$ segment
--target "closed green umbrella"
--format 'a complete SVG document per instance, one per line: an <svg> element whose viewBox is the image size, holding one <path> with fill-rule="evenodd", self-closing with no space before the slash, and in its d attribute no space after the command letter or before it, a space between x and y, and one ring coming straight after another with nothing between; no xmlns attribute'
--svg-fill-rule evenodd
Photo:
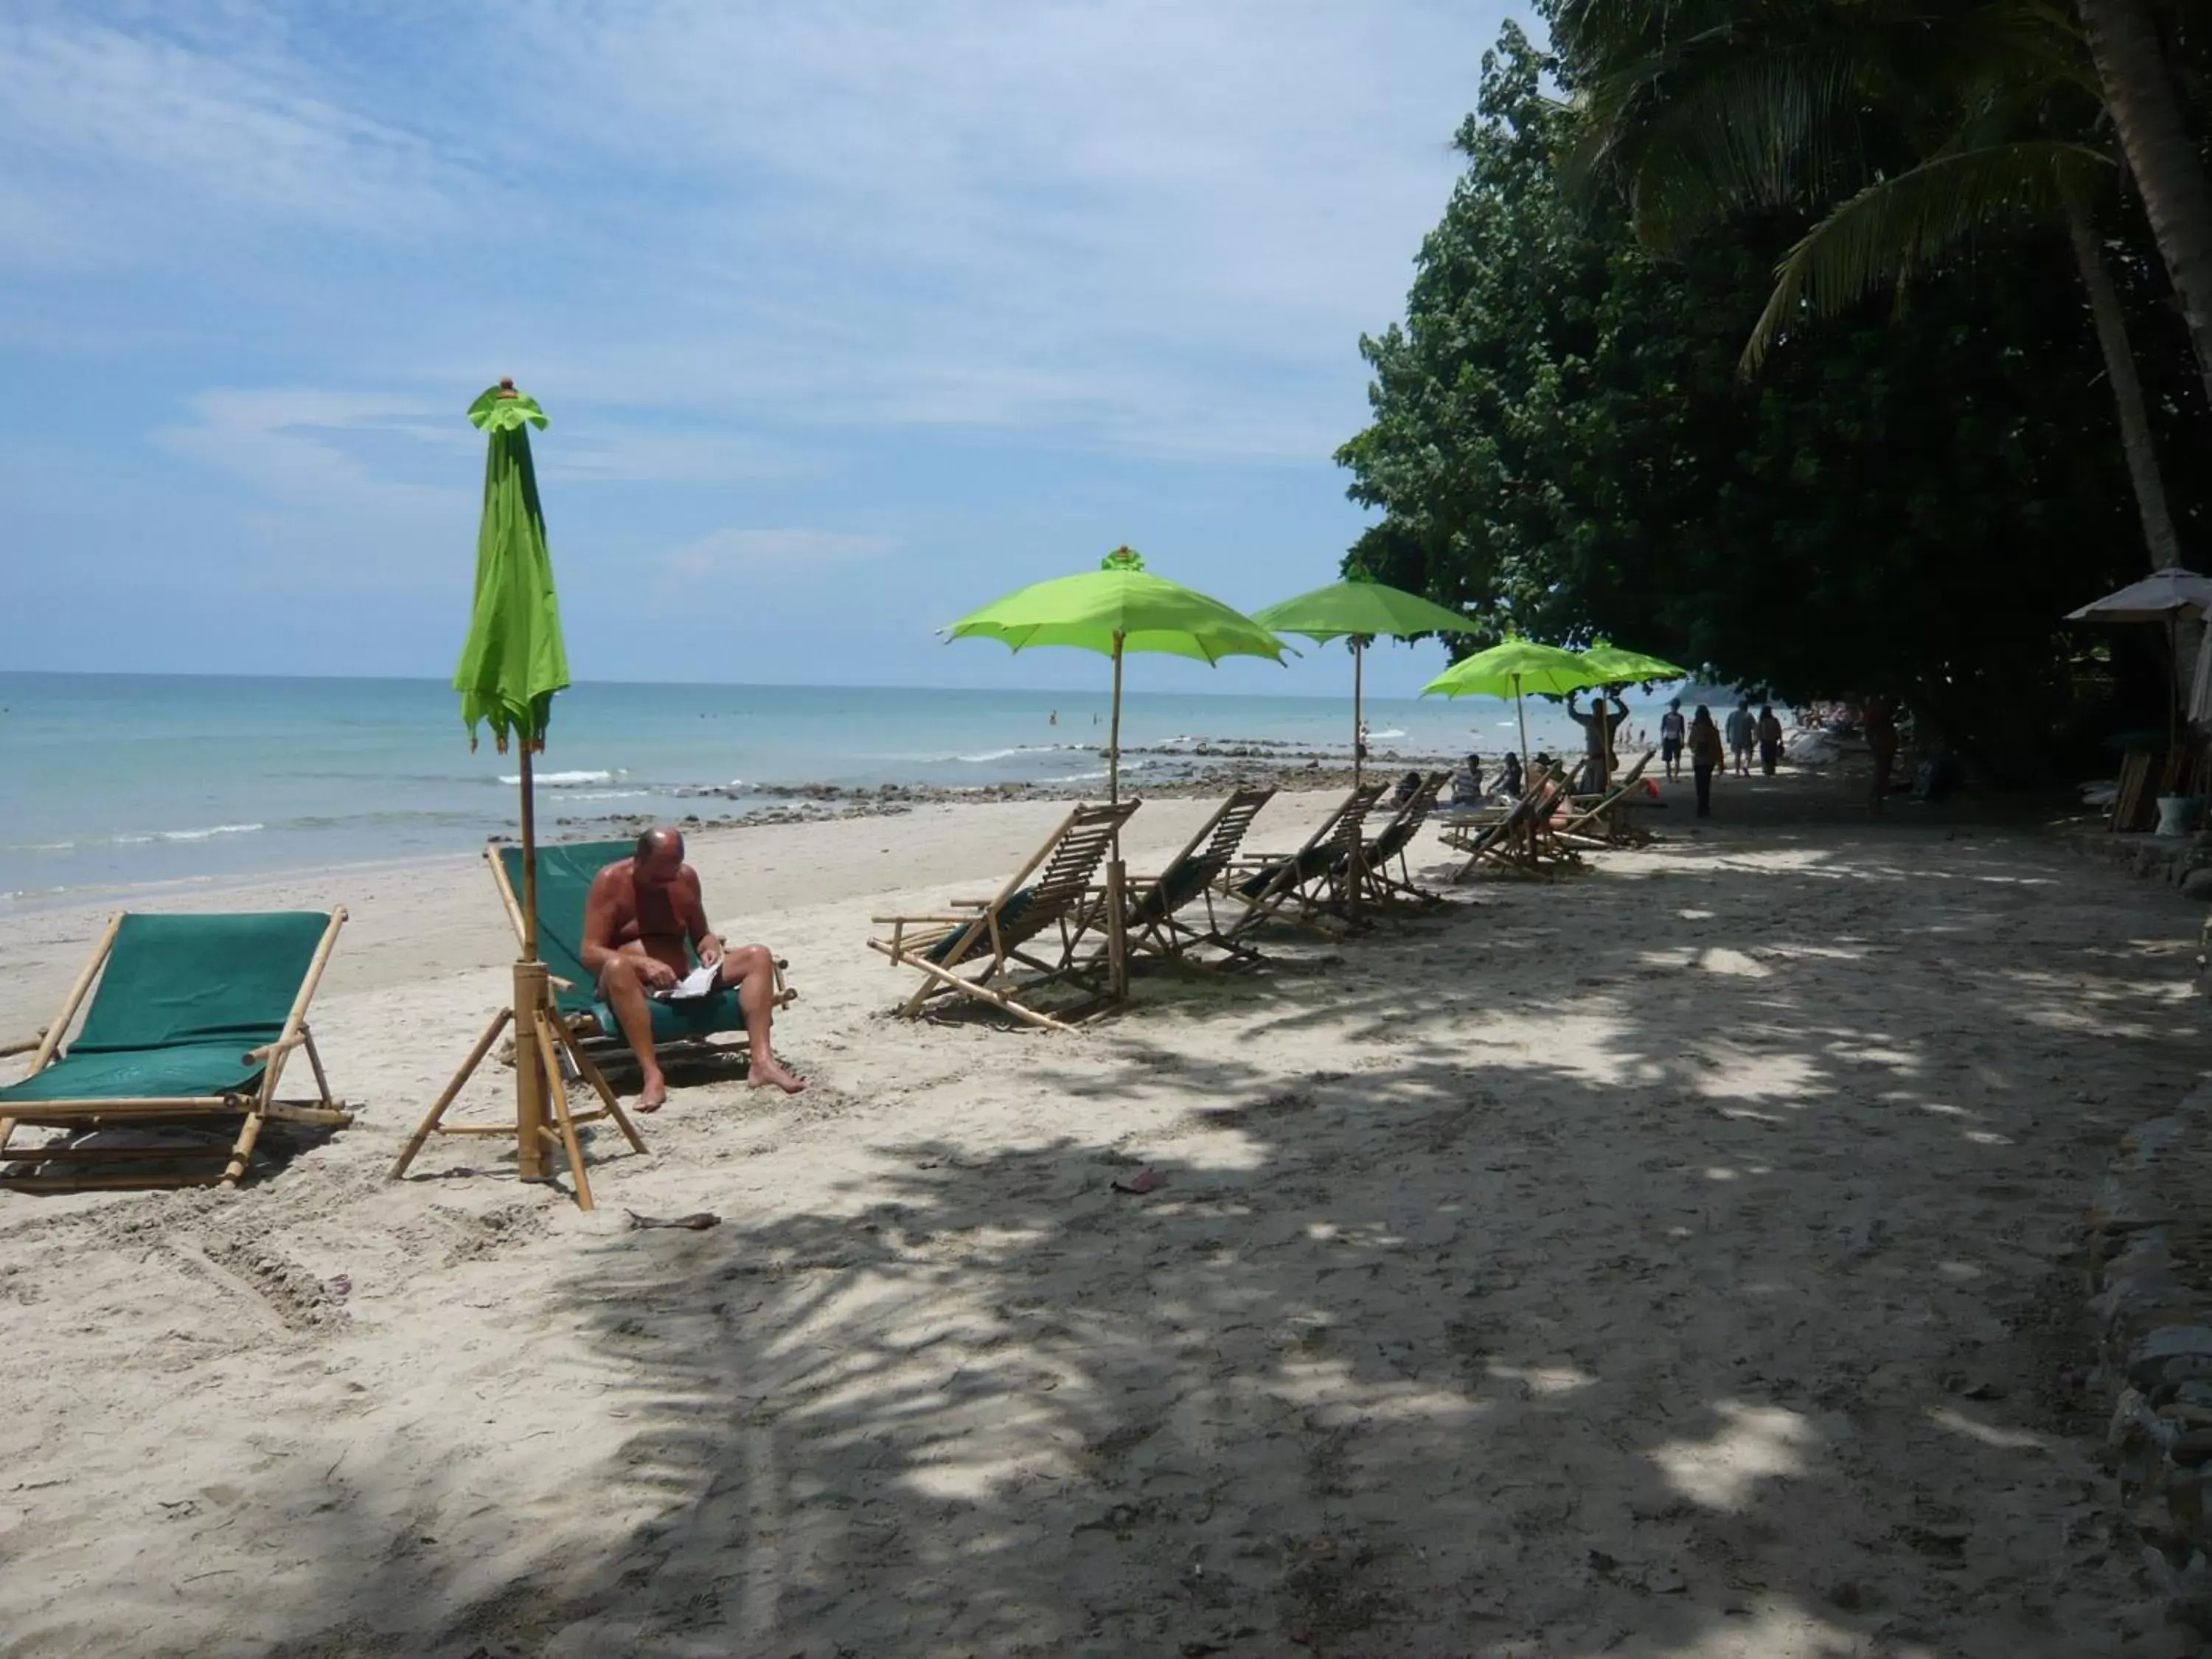
<svg viewBox="0 0 2212 1659"><path fill-rule="evenodd" d="M527 428L547 426L547 418L535 400L516 392L512 380L503 380L470 405L468 417L489 439L472 614L468 635L453 681L474 748L479 722L490 726L501 754L519 739L524 876L524 957L536 957L536 869L532 755L543 750L553 696L570 683Z"/></svg>
<svg viewBox="0 0 2212 1659"><path fill-rule="evenodd" d="M1578 653L1588 671L1602 677L1595 684L1608 685L1688 678L1688 672L1663 659L1620 647L1601 640Z"/></svg>
<svg viewBox="0 0 2212 1659"><path fill-rule="evenodd" d="M1364 759L1362 718L1364 647L1370 638L1475 632L1479 629L1462 615L1407 591L1370 580L1346 580L1266 607L1254 614L1253 620L1278 633L1295 633L1322 641L1349 636L1354 659L1354 782L1358 783Z"/></svg>
<svg viewBox="0 0 2212 1659"><path fill-rule="evenodd" d="M1273 633L1219 601L1147 572L1141 556L1125 545L1105 556L1097 569L1037 583L1012 593L948 626L948 639L976 637L999 640L1014 652L1041 645L1072 647L1109 656L1113 663L1112 709L1108 750L1109 802L1118 800L1119 736L1123 657L1129 652L1165 653L1212 663L1233 655L1256 656L1279 662L1285 646ZM1117 829L1109 868L1110 960L1115 996L1127 994L1121 896L1126 877L1120 854Z"/></svg>
<svg viewBox="0 0 2212 1659"><path fill-rule="evenodd" d="M1514 699L1520 723L1521 749L1524 767L1527 762L1528 744L1523 697L1528 694L1562 696L1602 684L1577 653L1518 638L1510 638L1458 662L1423 688L1422 695L1437 694L1453 697L1477 695Z"/></svg>

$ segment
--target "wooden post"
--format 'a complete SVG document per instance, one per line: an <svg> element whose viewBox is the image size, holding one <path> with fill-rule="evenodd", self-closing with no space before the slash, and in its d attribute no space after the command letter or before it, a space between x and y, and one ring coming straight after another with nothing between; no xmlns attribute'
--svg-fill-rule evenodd
<svg viewBox="0 0 2212 1659"><path fill-rule="evenodd" d="M1108 757L1109 763L1109 805L1118 804L1119 736L1121 702L1124 634L1117 631L1113 636L1113 672L1111 710ZM1119 858L1118 826L1115 832L1115 858Z"/></svg>
<svg viewBox="0 0 2212 1659"><path fill-rule="evenodd" d="M1125 915L1126 870L1120 845L1120 824L1114 824L1107 877L1109 913L1108 929L1110 993L1116 1000L1126 998L1127 988ZM1125 634L1118 631L1113 636L1113 682L1109 758L1109 805L1118 805L1118 763Z"/></svg>
<svg viewBox="0 0 2212 1659"><path fill-rule="evenodd" d="M514 1064L519 1174L525 1180L544 1179L546 1170L542 1131L545 1125L547 1079L543 1073L543 1050L539 1039L550 996L549 971L542 963L527 960L515 963L513 974L514 1017L515 1029Z"/></svg>
<svg viewBox="0 0 2212 1659"><path fill-rule="evenodd" d="M1362 638L1355 634L1351 640L1354 659L1354 739L1353 750L1354 769L1353 783L1355 789L1361 785L1364 761L1363 666L1364 663Z"/></svg>
<svg viewBox="0 0 2212 1659"><path fill-rule="evenodd" d="M1127 879L1125 863L1118 856L1109 861L1107 868L1108 934L1110 993L1115 1000L1125 1000L1127 994L1127 948L1126 933L1126 908Z"/></svg>

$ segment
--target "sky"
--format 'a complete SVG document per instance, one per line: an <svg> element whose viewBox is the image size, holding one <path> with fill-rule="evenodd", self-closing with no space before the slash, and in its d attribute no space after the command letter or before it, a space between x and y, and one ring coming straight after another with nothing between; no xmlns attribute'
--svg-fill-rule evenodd
<svg viewBox="0 0 2212 1659"><path fill-rule="evenodd" d="M445 0L9 0L0 20L0 668L447 676L465 626L483 459L465 407L502 374L541 401L552 423L533 441L575 678L916 685L1092 686L1102 665L1080 653L940 641L932 630L1003 593L1133 545L1152 569L1249 610L1328 581L1365 521L1332 456L1367 413L1358 338L1400 317L1415 256L1460 173L1450 143L1506 9L1491 0L625 0L454 5ZM1164 690L1340 690L1342 648L1311 647L1289 668L1148 659L1130 682ZM1408 695L1445 661L1436 643L1370 653L1370 689Z"/></svg>

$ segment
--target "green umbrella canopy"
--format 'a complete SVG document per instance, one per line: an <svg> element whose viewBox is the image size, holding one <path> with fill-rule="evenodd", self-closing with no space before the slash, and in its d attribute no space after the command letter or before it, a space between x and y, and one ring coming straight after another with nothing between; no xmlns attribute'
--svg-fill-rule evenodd
<svg viewBox="0 0 2212 1659"><path fill-rule="evenodd" d="M1373 581L1343 580L1255 611L1252 620L1277 633L1294 633L1323 641L1343 636L1400 637L1435 633L1478 632L1478 628L1464 616L1405 590Z"/></svg>
<svg viewBox="0 0 2212 1659"><path fill-rule="evenodd" d="M1034 646L1063 646L1085 649L1111 657L1127 652L1165 653L1213 663L1226 656L1249 655L1279 661L1285 647L1273 633L1218 600L1146 572L1140 556L1125 546L1105 556L1098 569L1034 584L971 613L943 630L949 638L995 638L1017 651Z"/></svg>
<svg viewBox="0 0 2212 1659"><path fill-rule="evenodd" d="M489 439L472 616L453 687L462 694L462 714L475 746L478 722L490 725L500 752L507 752L511 736L520 736L526 750L542 750L553 696L569 684L556 597L527 432L529 424L544 429L548 420L535 400L516 392L509 380L484 392L469 408L469 418Z"/></svg>
<svg viewBox="0 0 2212 1659"><path fill-rule="evenodd" d="M1509 639L1459 661L1423 688L1423 695L1437 694L1453 697L1479 695L1508 699L1523 695L1563 695L1604 683L1576 653L1520 639Z"/></svg>
<svg viewBox="0 0 2212 1659"><path fill-rule="evenodd" d="M1588 671L1600 677L1599 683L1611 684L1688 678L1688 672L1662 659L1614 646L1608 641L1600 641L1578 654Z"/></svg>

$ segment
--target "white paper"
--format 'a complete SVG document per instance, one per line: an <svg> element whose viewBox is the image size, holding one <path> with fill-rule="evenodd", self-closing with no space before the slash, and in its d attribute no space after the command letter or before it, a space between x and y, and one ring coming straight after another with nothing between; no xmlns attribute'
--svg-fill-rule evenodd
<svg viewBox="0 0 2212 1659"><path fill-rule="evenodd" d="M711 995L717 989L718 966L702 964L675 985L655 994L659 1000L669 1001L696 1000Z"/></svg>

